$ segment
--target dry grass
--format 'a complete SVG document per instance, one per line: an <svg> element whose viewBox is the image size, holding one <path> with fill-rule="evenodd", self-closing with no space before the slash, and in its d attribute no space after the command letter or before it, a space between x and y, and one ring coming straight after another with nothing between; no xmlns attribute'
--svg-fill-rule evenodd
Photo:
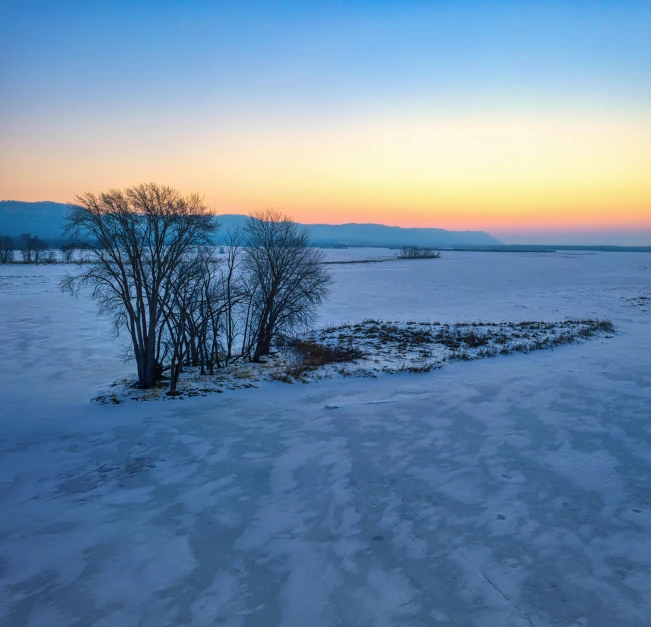
<svg viewBox="0 0 651 627"><path fill-rule="evenodd" d="M301 378L305 373L319 368L328 364L352 362L362 357L362 352L350 345L329 346L322 344L310 339L291 339L287 343L296 357L296 363L286 369L285 373L290 376L296 378Z"/></svg>

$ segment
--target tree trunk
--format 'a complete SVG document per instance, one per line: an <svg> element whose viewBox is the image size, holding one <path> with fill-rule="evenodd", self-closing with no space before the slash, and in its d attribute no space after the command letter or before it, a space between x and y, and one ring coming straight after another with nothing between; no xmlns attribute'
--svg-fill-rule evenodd
<svg viewBox="0 0 651 627"><path fill-rule="evenodd" d="M155 385L157 378L157 370L156 339L156 330L155 315L150 312L150 316L148 334L146 345L146 365L144 387L148 389L153 387Z"/></svg>
<svg viewBox="0 0 651 627"><path fill-rule="evenodd" d="M262 350L263 352L262 340L260 337L256 343L256 348L254 352L254 354L252 358L252 362L257 363L261 361Z"/></svg>
<svg viewBox="0 0 651 627"><path fill-rule="evenodd" d="M272 329L267 326L260 334L256 343L256 348L252 362L259 363L262 356L268 355L270 351L270 346L272 338Z"/></svg>

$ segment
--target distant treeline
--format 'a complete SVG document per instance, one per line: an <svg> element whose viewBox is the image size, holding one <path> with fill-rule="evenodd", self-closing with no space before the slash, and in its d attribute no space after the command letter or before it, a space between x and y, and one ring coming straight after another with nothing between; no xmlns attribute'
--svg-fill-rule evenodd
<svg viewBox="0 0 651 627"><path fill-rule="evenodd" d="M64 239L44 241L40 236L29 233L25 233L16 238L5 235L0 235L0 264L20 262L28 264L49 264L61 262L72 262L77 246ZM19 252L19 259L16 258L16 252Z"/></svg>
<svg viewBox="0 0 651 627"><path fill-rule="evenodd" d="M445 247L441 250L448 250L468 252L548 252L571 251L606 252L634 252L651 253L651 246L626 246L604 245L502 245L498 246L462 247Z"/></svg>

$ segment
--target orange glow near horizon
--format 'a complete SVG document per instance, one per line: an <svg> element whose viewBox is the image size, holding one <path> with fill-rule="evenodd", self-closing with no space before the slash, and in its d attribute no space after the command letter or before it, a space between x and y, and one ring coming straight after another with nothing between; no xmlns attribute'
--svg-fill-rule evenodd
<svg viewBox="0 0 651 627"><path fill-rule="evenodd" d="M651 117L610 114L523 114L371 116L324 120L312 124L294 120L233 120L221 124L205 119L199 124L171 122L162 136L153 132L160 119L139 130L126 127L106 128L85 136L82 123L72 137L63 130L50 131L49 141L36 150L27 137L15 142L5 140L0 160L0 199L70 201L78 192L99 190L151 180L204 194L207 206L218 213L244 213L266 207L278 208L304 223L374 222L395 225L481 230L504 233L516 231L651 229Z"/></svg>

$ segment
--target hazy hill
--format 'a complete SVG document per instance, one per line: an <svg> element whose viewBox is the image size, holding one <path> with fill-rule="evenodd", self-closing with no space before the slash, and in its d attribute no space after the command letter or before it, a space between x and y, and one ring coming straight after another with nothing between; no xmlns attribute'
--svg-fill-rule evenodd
<svg viewBox="0 0 651 627"><path fill-rule="evenodd" d="M7 200L0 202L0 234L16 237L23 233L31 233L39 236L43 239L58 239L62 238L61 229L61 224L67 208L66 204L47 201L39 202L27 202Z"/></svg>
<svg viewBox="0 0 651 627"><path fill-rule="evenodd" d="M365 224L350 223L338 225L318 224L306 225L311 229L312 244L326 246L346 245L351 246L378 246L397 247L411 245L427 247L486 246L501 245L500 241L484 231L450 231L434 228L407 228L388 226L380 224ZM228 229L244 223L246 216L234 214L224 214L218 216L222 226L221 238Z"/></svg>
<svg viewBox="0 0 651 627"><path fill-rule="evenodd" d="M314 224L310 226L313 244L327 246L343 245L354 246L402 246L411 245L431 247L464 247L500 245L499 241L487 233L480 231L451 231L433 228L408 228L394 227L377 224L359 224L351 223L340 225ZM48 202L27 202L7 200L0 202L0 234L16 237L26 232L38 235L43 239L60 239L62 221L66 211L67 204ZM218 241L222 241L223 235L227 229L244 223L246 216L233 214L225 214L217 217L222 224L222 231L218 236Z"/></svg>

